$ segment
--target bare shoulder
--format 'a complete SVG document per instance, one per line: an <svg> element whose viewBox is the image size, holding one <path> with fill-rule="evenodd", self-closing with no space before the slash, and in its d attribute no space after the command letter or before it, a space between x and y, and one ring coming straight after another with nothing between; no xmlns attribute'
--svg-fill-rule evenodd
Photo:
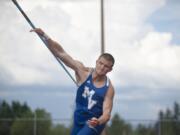
<svg viewBox="0 0 180 135"><path fill-rule="evenodd" d="M83 66L85 65L81 62L77 61L76 63L78 64L77 67L78 67L75 73L77 82L79 83L77 84L80 84L84 82L92 70L92 68L90 67Z"/></svg>
<svg viewBox="0 0 180 135"><path fill-rule="evenodd" d="M89 67L87 67L81 62L76 60L76 64L77 68L76 70L77 74L79 72L82 74L86 73L85 74L91 71L93 69Z"/></svg>
<svg viewBox="0 0 180 135"><path fill-rule="evenodd" d="M110 81L108 90L106 94L106 96L111 97L109 98L113 98L115 93L114 87L111 82L112 81Z"/></svg>

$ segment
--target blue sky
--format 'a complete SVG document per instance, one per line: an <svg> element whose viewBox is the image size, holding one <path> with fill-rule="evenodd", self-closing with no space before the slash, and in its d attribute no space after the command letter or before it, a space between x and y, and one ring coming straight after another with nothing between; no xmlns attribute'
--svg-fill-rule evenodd
<svg viewBox="0 0 180 135"><path fill-rule="evenodd" d="M180 33L178 29L180 26L180 2L177 0L135 0L131 1L123 0L112 0L110 1L105 1L105 35L106 51L112 53L116 59L116 63L112 73L108 74L115 87L116 92L112 114L118 113L125 119L157 119L159 110L164 110L168 107L171 107L176 100L180 104L180 46ZM35 34L29 32L30 27L12 3L5 1L0 1L0 19L1 21L0 30L0 98L9 101L16 100L22 102L26 102L34 109L38 107L44 108L51 113L54 119L61 118L71 119L72 117L76 87L72 81L67 75L40 40ZM55 40L62 44L65 50L75 58L83 62L85 65L93 67L100 52L100 21L99 4L96 0L83 2L81 0L74 2L70 0L56 1L38 0L34 1L26 0L21 0L19 3L38 28L41 27ZM73 76L75 74L70 70Z"/></svg>
<svg viewBox="0 0 180 135"><path fill-rule="evenodd" d="M161 8L156 11L158 12L153 13L148 19L149 22L153 24L153 25L156 29L157 30L161 32L170 32L174 35L173 36L172 42L178 44L180 44L180 39L179 41L180 36L180 32L177 30L180 24L180 13L178 12L179 10L179 1L177 0L167 0L167 4Z"/></svg>

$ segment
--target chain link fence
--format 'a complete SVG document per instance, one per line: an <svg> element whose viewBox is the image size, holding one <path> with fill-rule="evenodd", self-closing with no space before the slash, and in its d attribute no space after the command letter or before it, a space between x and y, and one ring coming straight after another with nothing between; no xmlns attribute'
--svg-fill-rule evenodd
<svg viewBox="0 0 180 135"><path fill-rule="evenodd" d="M9 119L0 119L0 135L68 135L70 134L71 124L71 120L69 119L44 119L36 118L36 116L32 119L33 118ZM135 131L137 132L129 132L128 128L123 128L123 126L119 126L123 132L119 133L112 133L112 129L111 132L108 132L109 128L112 128L112 121L109 122L107 126L105 131L101 134L104 135L131 135L175 135L173 131L180 127L180 121L174 120L164 120L160 121L154 120L143 120L133 119L129 119L125 121L130 124L133 130L133 131L137 130ZM149 129L153 129L153 133L152 130L147 130Z"/></svg>

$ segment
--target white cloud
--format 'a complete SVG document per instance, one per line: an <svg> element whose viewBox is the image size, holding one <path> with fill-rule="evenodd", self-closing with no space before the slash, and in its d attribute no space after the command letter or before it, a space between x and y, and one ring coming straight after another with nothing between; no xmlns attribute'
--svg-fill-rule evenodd
<svg viewBox="0 0 180 135"><path fill-rule="evenodd" d="M114 55L116 60L114 71L110 75L116 88L128 88L127 93L119 94L121 91L116 93L115 101L125 102L124 106L136 101L143 102L146 98L149 109L154 111L152 112L157 112L161 105L156 106L150 99L154 100L153 97L162 97L164 91L169 91L165 88L175 89L174 93L178 92L180 81L180 61L180 49L179 45L172 44L173 34L169 32L158 32L151 23L146 22L150 15L167 4L165 0L112 0L110 1L105 1L105 24L106 50ZM36 84L51 85L73 85L73 83L63 70L58 64L47 49L43 45L36 35L28 32L30 28L26 21L14 6L6 3L0 9L1 12L0 17L1 21L0 30L0 59L1 76L0 80L10 80L10 83L22 85L32 85ZM50 1L40 0L35 2L25 1L20 2L20 3L37 27L41 27L54 39L63 45L66 51L74 57L78 59L88 66L94 66L95 60L100 52L100 23L99 2L95 1L81 2L68 2ZM119 102L115 102L116 110L119 110ZM130 108L123 107L124 111L128 111ZM61 94L55 93L58 98ZM152 113L147 116L155 115ZM12 10L3 10L7 8ZM121 89L123 93L126 90ZM69 92L64 95L68 96ZM172 94L171 97L176 96ZM136 113L138 114L138 109Z"/></svg>
<svg viewBox="0 0 180 135"><path fill-rule="evenodd" d="M173 34L169 33L164 33L156 31L154 27L150 24L146 22L146 19L154 12L160 8L165 5L166 0L152 1L137 1L139 0L131 2L127 1L120 2L116 1L116 3L110 2L107 8L107 28L106 32L107 42L107 50L115 55L116 61L115 67L114 69L115 75L112 74L112 77L117 86L119 85L122 86L134 86L158 87L177 87L177 84L179 84L180 74L178 69L180 64L178 60L180 58L179 53L179 46L175 45L171 43Z"/></svg>
<svg viewBox="0 0 180 135"><path fill-rule="evenodd" d="M93 59L95 54L100 52L95 51L97 42L98 41L96 29L95 25L98 24L98 17L96 14L97 10L96 3L91 2L89 3L76 3L72 4L68 2L61 4L58 2L52 2L48 6L46 2L39 4L38 2L29 4L29 2L22 1L22 3L20 3L29 17L35 22L36 26L42 26L49 35L53 37L64 45L64 48L73 55L80 59L88 60ZM28 24L19 12L18 10L16 14L11 18L15 18L10 22L1 24L1 29L7 28L8 24L10 27L8 27L8 31L5 31L3 36L0 42L5 46L1 49L3 57L1 61L2 66L10 72L14 78L15 83L23 84L44 83L52 83L59 84L59 80L63 80L66 76L64 70L59 73L64 75L59 79L54 79L58 76L56 72L58 67L53 65L55 62L49 54L50 54L40 41L35 35L28 32L30 28ZM81 56L88 54L94 54L90 55L86 58ZM4 14L3 21L6 22L8 18L7 19ZM12 26L12 22L17 26L15 27ZM89 10L94 11L90 14ZM90 25L88 24L94 22L94 24ZM12 42L15 43L12 47ZM67 81L68 84L72 81ZM90 64L89 61L85 63ZM97 21L91 21L95 19ZM7 40L11 37L11 40ZM50 76L50 72L52 73ZM51 70L48 72L46 71ZM11 31L11 33L8 32Z"/></svg>
<svg viewBox="0 0 180 135"><path fill-rule="evenodd" d="M171 33L160 33L155 30L152 25L146 23L146 19L154 12L165 4L165 0L158 0L141 1L143 0L125 1L121 0L121 1L111 1L105 3L105 12L106 14L105 19L106 45L106 50L112 53L116 57L115 74L111 74L112 78L115 78L115 85L127 85L136 83L137 85L145 81L144 85L156 85L152 80L159 80L161 85L167 84L168 81L171 80L177 83L179 79L179 71L177 70L179 66L178 57L179 59L179 47L171 44L172 37ZM45 1L42 3L38 1L34 3L22 1L21 5L26 9L28 14L37 25L38 26L42 26L49 35L61 43L68 52L78 59L79 59L89 66L94 65L94 62L100 51L99 43L100 31L99 9L97 2L80 2L72 3L70 2L60 3L56 1L50 2ZM55 78L59 76L54 72L59 72L56 65L47 49L43 46L41 42L34 34L28 33L30 27L18 11L13 17L16 20L12 20L11 22L5 23L1 26L1 31L8 26L11 26L7 29L12 33L6 32L4 34L0 41L4 45L1 49L3 56L1 63L4 68L9 70L9 71L17 82L25 84L32 83L52 82L57 83L58 82ZM1 15L3 23L8 19ZM63 76L66 76L64 72L60 71ZM12 23L17 26L13 27ZM15 43L12 47L12 42ZM163 77L168 75L168 78ZM9 37L12 39L8 41ZM69 80L68 83L72 83Z"/></svg>
<svg viewBox="0 0 180 135"><path fill-rule="evenodd" d="M124 85L138 85L149 87L177 87L177 84L179 84L180 77L180 73L179 68L180 64L178 59L180 58L179 55L180 48L179 47L175 45L171 45L170 40L171 42L171 34L165 33L149 32L143 39L139 41L134 43L131 47L121 50L119 50L123 52L118 55L120 63L119 67L115 67L121 70L116 71L119 75L118 77L117 75L115 80L121 79L116 83L120 83L122 86L124 82Z"/></svg>

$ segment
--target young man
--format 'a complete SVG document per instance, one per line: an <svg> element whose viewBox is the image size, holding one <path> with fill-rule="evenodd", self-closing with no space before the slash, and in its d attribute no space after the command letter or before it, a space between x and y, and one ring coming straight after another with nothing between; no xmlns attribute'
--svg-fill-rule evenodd
<svg viewBox="0 0 180 135"><path fill-rule="evenodd" d="M112 55L107 53L105 53L99 56L99 57L96 61L96 67L94 68L90 68L86 67L80 62L74 59L67 53L65 51L60 44L59 44L47 36L44 32L44 31L38 28L38 29L31 30L31 32L35 32L37 33L45 39L48 44L49 49L51 50L53 54L57 57L66 65L75 71L76 78L79 88L78 86L76 97L76 108L74 114L74 119L73 128L71 134L72 135L100 135L106 124L110 118L112 107L113 105L114 89L111 83L111 82L106 75L108 72L112 71L112 68L114 64L114 59Z"/></svg>

